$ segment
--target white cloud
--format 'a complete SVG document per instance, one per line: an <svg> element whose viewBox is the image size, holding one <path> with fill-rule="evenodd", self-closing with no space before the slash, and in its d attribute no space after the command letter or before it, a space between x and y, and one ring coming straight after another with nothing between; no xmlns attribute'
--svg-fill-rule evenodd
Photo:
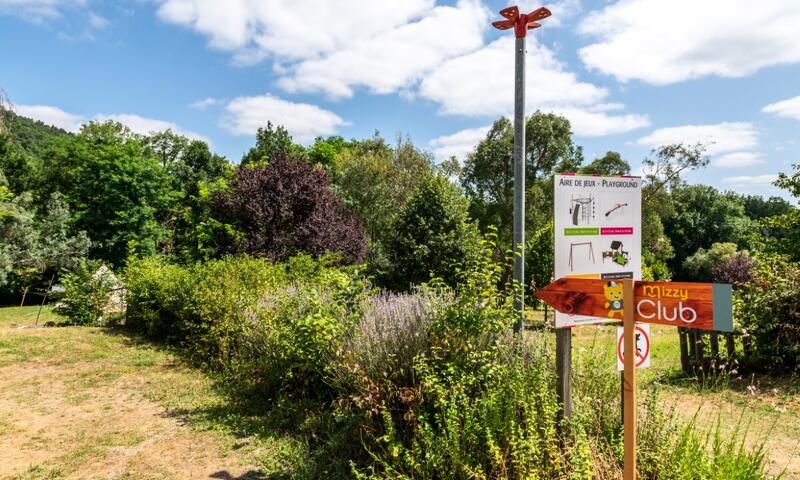
<svg viewBox="0 0 800 480"><path fill-rule="evenodd" d="M137 134L146 135L171 129L173 133L179 134L191 139L200 140L210 144L212 142L206 137L193 131L185 129L172 122L149 118L134 114L122 113L123 114L99 115L95 116L95 120L102 122L110 120L126 125L132 131Z"/></svg>
<svg viewBox="0 0 800 480"><path fill-rule="evenodd" d="M712 165L716 167L741 167L757 165L765 163L765 162L760 153L754 152L735 152L719 156L713 160Z"/></svg>
<svg viewBox="0 0 800 480"><path fill-rule="evenodd" d="M503 37L476 51L445 62L426 77L420 84L419 95L440 104L440 113L481 117L496 117L513 113L514 90L514 38ZM647 116L633 114L614 116L605 112L621 109L621 104L603 103L608 96L608 90L590 83L582 82L560 62L556 59L552 51L536 41L536 37L529 37L527 42L526 73L526 109L529 113L536 109L562 114L571 120L576 134L592 136L623 132L649 125Z"/></svg>
<svg viewBox="0 0 800 480"><path fill-rule="evenodd" d="M304 143L311 142L316 136L333 134L339 127L347 125L345 121L334 113L311 104L290 102L270 95L247 97L237 97L227 104L225 108L226 114L223 119L222 126L230 132L236 135L252 135L256 133L259 127L265 127L270 120L273 124L281 125L288 130L295 140Z"/></svg>
<svg viewBox="0 0 800 480"><path fill-rule="evenodd" d="M751 123L737 122L725 122L717 124L692 125L664 128L656 130L650 134L637 140L638 144L653 148L664 145L678 143L685 143L689 144L702 143L707 144L706 153L710 156L739 151L752 149L758 146L758 132Z"/></svg>
<svg viewBox="0 0 800 480"><path fill-rule="evenodd" d="M227 0L163 0L158 10L158 16L164 21L188 27L209 37L209 46L249 57L262 58L272 54L280 59L300 60L313 58L356 44L420 17L434 6L434 0L389 0L373 1L351 0Z"/></svg>
<svg viewBox="0 0 800 480"><path fill-rule="evenodd" d="M449 158L452 156L462 159L466 157L480 141L484 139L492 125L487 125L481 127L466 129L460 131L453 134L437 137L430 141L429 144L436 158L441 160Z"/></svg>
<svg viewBox="0 0 800 480"><path fill-rule="evenodd" d="M76 132L80 130L81 125L88 120L83 116L69 113L57 107L44 105L15 105L14 110L17 114L40 121L46 124L58 127L70 132Z"/></svg>
<svg viewBox="0 0 800 480"><path fill-rule="evenodd" d="M193 102L189 106L194 109L204 110L212 106L218 105L222 103L220 100L210 97L207 97L203 99Z"/></svg>
<svg viewBox="0 0 800 480"><path fill-rule="evenodd" d="M461 0L454 6L438 6L427 12L423 18L376 34L370 38L344 45L341 49L319 57L300 62L288 68L288 73L280 79L279 86L290 92L323 92L334 98L352 97L354 87L363 86L378 94L394 93L417 83L426 73L449 58L480 48L483 43L483 34L488 24L488 11L478 0Z"/></svg>
<svg viewBox="0 0 800 480"><path fill-rule="evenodd" d="M581 23L578 31L595 37L597 42L580 49L579 55L588 67L616 77L622 81L637 79L654 84L667 84L710 75L729 77L741 77L768 66L800 62L800 45L797 28L800 23L800 2L793 0L773 0L755 3L744 0L622 0L586 16Z"/></svg>
<svg viewBox="0 0 800 480"><path fill-rule="evenodd" d="M756 187L771 186L774 181L779 177L775 174L763 174L765 175L747 176L738 176L726 177L722 179L723 183L733 187Z"/></svg>
<svg viewBox="0 0 800 480"><path fill-rule="evenodd" d="M770 113L778 116L800 120L800 96L770 104L764 107L762 111L766 113Z"/></svg>

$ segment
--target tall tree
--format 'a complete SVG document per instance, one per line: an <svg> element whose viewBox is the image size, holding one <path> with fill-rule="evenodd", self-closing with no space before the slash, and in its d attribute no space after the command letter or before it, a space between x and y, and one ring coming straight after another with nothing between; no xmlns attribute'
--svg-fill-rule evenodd
<svg viewBox="0 0 800 480"><path fill-rule="evenodd" d="M501 236L509 242L513 209L513 125L508 119L502 118L493 124L486 136L466 158L461 178L463 187L471 202L471 212L483 228L493 224L500 229ZM538 211L552 199L552 195L541 181L547 182L555 171L577 171L583 160L582 149L573 143L570 122L565 118L554 114L537 112L526 119L526 184L531 205ZM529 230L535 225L528 225Z"/></svg>
<svg viewBox="0 0 800 480"><path fill-rule="evenodd" d="M166 239L168 233L163 223L181 194L174 187L173 180L157 159L153 157L141 138L119 123L110 122L85 124L78 136L65 138L49 151L53 166L47 171L51 176L49 183L65 194L74 216L76 228L86 231L93 242L91 256L119 265L123 263L130 251L148 254L155 253L160 242Z"/></svg>

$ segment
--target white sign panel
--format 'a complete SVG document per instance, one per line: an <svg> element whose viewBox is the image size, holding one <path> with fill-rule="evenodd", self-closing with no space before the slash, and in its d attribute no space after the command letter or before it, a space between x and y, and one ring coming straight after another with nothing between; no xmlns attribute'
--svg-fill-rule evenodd
<svg viewBox="0 0 800 480"><path fill-rule="evenodd" d="M608 300L612 303L623 286L619 280L625 278L641 279L641 178L628 176L608 177L589 175L563 174L554 177L555 278L575 277L608 279ZM556 328L619 321L620 317L603 318L569 315L556 312Z"/></svg>
<svg viewBox="0 0 800 480"><path fill-rule="evenodd" d="M636 353L635 364L636 368L646 368L650 366L651 338L649 324L644 323L635 325L636 345ZM617 371L624 371L624 327L617 327L617 334L616 354L617 362Z"/></svg>

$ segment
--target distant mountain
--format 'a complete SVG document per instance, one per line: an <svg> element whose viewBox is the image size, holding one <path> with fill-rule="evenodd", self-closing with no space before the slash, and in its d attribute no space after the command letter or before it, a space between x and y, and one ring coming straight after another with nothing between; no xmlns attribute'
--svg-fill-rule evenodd
<svg viewBox="0 0 800 480"><path fill-rule="evenodd" d="M60 128L7 111L4 114L3 122L9 133L11 140L24 150L29 153L37 157L41 157L47 146L55 138L72 134Z"/></svg>

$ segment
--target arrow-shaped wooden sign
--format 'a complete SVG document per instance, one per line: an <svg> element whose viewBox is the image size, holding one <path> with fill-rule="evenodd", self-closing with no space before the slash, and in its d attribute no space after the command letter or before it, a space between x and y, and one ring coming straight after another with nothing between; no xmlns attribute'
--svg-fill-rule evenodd
<svg viewBox="0 0 800 480"><path fill-rule="evenodd" d="M636 281L634 288L634 318L636 322L653 323L706 330L729 332L733 330L732 319L732 290L730 285L720 284L677 282L654 282ZM622 320L624 309L629 307L623 303L623 281L614 280L576 278L562 278L537 291L536 296L561 313L599 317L604 319L615 318Z"/></svg>

